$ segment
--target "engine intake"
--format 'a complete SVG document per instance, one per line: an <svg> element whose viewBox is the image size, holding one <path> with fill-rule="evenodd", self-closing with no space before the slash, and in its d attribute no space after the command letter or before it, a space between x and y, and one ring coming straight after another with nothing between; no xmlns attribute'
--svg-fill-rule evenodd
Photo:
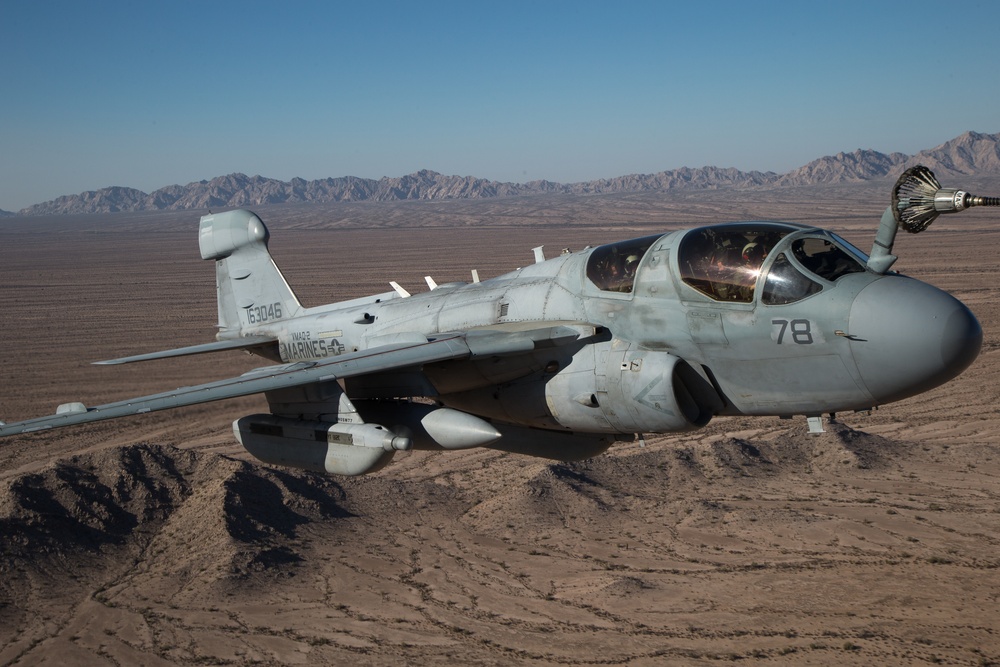
<svg viewBox="0 0 1000 667"><path fill-rule="evenodd" d="M587 348L571 358L553 359L554 373L549 372L549 366L527 377L493 387L441 396L441 401L457 409L486 416L495 420L530 427L586 433L663 433L693 430L704 426L725 406L711 383L684 360L666 352L638 348L634 349L620 342L607 344L604 349Z"/></svg>
<svg viewBox="0 0 1000 667"><path fill-rule="evenodd" d="M639 349L631 349L621 352L619 373L608 367L607 393L597 399L609 422L622 432L646 432L661 433L694 430L707 425L722 404L717 393L708 381L684 360L669 353ZM612 364L619 358L612 355Z"/></svg>

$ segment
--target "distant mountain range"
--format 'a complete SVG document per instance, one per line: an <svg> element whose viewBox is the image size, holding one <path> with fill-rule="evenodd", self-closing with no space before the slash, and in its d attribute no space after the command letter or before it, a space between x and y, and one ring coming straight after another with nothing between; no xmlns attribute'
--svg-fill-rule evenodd
<svg viewBox="0 0 1000 667"><path fill-rule="evenodd" d="M967 132L941 145L910 156L900 153L885 154L872 150L861 150L824 157L784 174L713 167L683 168L651 174L635 174L580 183L564 184L541 180L524 183L497 182L469 176L449 176L427 170L396 178L367 179L350 176L307 181L300 178L285 181L237 173L184 185L170 185L148 194L133 188L115 186L62 197L22 209L18 215L37 215L103 213L126 211L200 209L256 206L270 204L313 202L427 200L500 197L548 193L593 194L688 189L755 188L860 182L894 176L906 167L919 163L928 166L940 177L1000 173L1000 135Z"/></svg>

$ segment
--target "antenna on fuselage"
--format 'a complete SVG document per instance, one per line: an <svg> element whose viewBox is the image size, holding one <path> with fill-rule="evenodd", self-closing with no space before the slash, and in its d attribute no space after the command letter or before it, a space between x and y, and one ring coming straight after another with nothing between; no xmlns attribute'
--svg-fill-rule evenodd
<svg viewBox="0 0 1000 667"><path fill-rule="evenodd" d="M398 295L402 298L407 298L412 295L395 281L390 281L389 284Z"/></svg>
<svg viewBox="0 0 1000 667"><path fill-rule="evenodd" d="M1000 206L1000 197L978 197L961 190L942 187L930 169L922 165L917 165L904 171L893 187L891 204L883 214L867 266L877 273L884 274L898 258L892 254L896 232L900 227L910 233L919 233L928 227L940 214L958 212L974 206Z"/></svg>

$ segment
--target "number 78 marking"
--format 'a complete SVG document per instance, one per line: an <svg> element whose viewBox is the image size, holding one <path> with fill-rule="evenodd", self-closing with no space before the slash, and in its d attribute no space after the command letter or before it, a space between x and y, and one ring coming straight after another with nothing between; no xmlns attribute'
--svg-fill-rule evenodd
<svg viewBox="0 0 1000 667"><path fill-rule="evenodd" d="M796 344L812 344L814 341L811 329L811 321L804 319L795 319L791 320L777 319L772 319L771 324L776 327L775 332L772 336L779 345L784 343L786 331L790 333L792 342Z"/></svg>

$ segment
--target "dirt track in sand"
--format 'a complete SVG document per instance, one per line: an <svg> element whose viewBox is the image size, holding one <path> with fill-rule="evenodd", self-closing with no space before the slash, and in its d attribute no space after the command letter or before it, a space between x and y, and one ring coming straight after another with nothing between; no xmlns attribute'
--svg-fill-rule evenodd
<svg viewBox="0 0 1000 667"><path fill-rule="evenodd" d="M508 664L707 664L741 658L746 664L987 664L1000 661L999 558L1000 435L1000 298L988 249L998 240L997 219L978 211L939 220L925 235L900 238L898 269L952 291L974 310L986 330L983 352L974 366L948 386L868 415L846 415L825 436L808 436L801 421L718 419L701 432L624 446L583 464L560 464L490 451L403 454L382 473L361 479L326 478L256 465L234 445L229 423L266 405L254 397L0 442L0 663L175 664ZM243 355L223 355L112 368L89 366L89 361L209 341L215 320L213 270L197 258L196 213L7 221L0 225L0 418L19 419L46 413L63 401L97 403L227 376L261 364ZM532 260L530 248L544 242L550 252L704 222L752 218L794 219L831 227L867 250L884 203L881 190L863 187L770 193L571 198L259 210L272 231L272 252L305 303L314 304L383 290L390 278L416 290L428 273L440 282L464 279L476 267L484 278Z"/></svg>

